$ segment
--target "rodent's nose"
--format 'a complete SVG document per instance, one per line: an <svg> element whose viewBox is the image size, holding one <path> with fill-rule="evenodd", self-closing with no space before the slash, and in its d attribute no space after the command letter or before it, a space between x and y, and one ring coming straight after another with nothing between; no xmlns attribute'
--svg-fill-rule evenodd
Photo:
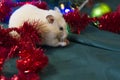
<svg viewBox="0 0 120 80"><path fill-rule="evenodd" d="M58 28L61 30L59 31L63 31L63 27Z"/></svg>

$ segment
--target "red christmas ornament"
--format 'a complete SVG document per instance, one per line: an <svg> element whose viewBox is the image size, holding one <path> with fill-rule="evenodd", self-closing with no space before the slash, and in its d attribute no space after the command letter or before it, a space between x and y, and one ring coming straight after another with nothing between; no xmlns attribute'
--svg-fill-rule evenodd
<svg viewBox="0 0 120 80"><path fill-rule="evenodd" d="M20 78L16 75L15 75L10 79L13 80L20 80ZM21 80L22 80L22 79L21 78Z"/></svg>
<svg viewBox="0 0 120 80"><path fill-rule="evenodd" d="M31 24L27 22L25 22L22 27L17 29L18 28L9 28L5 29L1 27L0 28L0 51L1 49L0 58L0 74L2 71L2 69L4 62L10 58L18 56L19 58L16 63L19 73L14 75L13 77L9 79L4 76L5 75L0 75L0 80L2 79L3 80L40 80L38 73L38 71L40 71L47 66L48 62L48 57L44 54L44 50L42 48L38 48L37 49L36 44L40 44L41 40L40 39L40 31L39 33L36 29L37 22L36 22L32 24ZM12 31L16 31L16 33L18 33L20 37L19 38L15 38L9 33Z"/></svg>
<svg viewBox="0 0 120 80"><path fill-rule="evenodd" d="M9 34L10 30L8 29L1 28L3 27L1 25L0 30L0 58L4 58L5 59L13 56L15 49L15 47L18 43L18 41L10 36Z"/></svg>
<svg viewBox="0 0 120 80"><path fill-rule="evenodd" d="M89 19L87 14L82 14L78 11L80 10L75 9L77 10L71 11L73 12L69 12L65 14L64 13L64 17L67 23L69 24L71 32L75 33L80 34L81 31L85 29L85 28L88 24L89 23Z"/></svg>
<svg viewBox="0 0 120 80"><path fill-rule="evenodd" d="M20 72L18 74L13 76L11 79L12 80L40 80L40 78L38 74L34 73L25 74Z"/></svg>
<svg viewBox="0 0 120 80"><path fill-rule="evenodd" d="M2 66L4 62L5 58L0 58L0 73L2 70Z"/></svg>
<svg viewBox="0 0 120 80"><path fill-rule="evenodd" d="M45 55L42 50L43 49L36 49L34 50L25 50L21 51L20 55L19 53L20 58L21 59L17 60L17 66L20 71L24 73L26 73L37 72L41 70L48 64L48 59L46 55L45 57Z"/></svg>
<svg viewBox="0 0 120 80"><path fill-rule="evenodd" d="M35 23L31 25L29 23L25 22L23 26L18 30L20 30L19 33L21 36L20 42L19 42L20 44L18 45L22 46L21 51L19 53L20 58L21 59L17 60L17 66L20 71L26 73L34 72L38 71L42 69L47 65L48 61L47 55L46 57L43 50L39 48L39 49L36 48L36 44L40 43L40 32L39 34L35 27L37 24Z"/></svg>
<svg viewBox="0 0 120 80"><path fill-rule="evenodd" d="M98 27L99 29L108 31L116 33L120 33L120 10L119 9L120 5L117 10L113 12L108 13L104 15L99 18L96 19L97 22L98 20Z"/></svg>
<svg viewBox="0 0 120 80"><path fill-rule="evenodd" d="M5 76L1 75L0 76L0 80L8 80Z"/></svg>
<svg viewBox="0 0 120 80"><path fill-rule="evenodd" d="M18 33L20 34L21 37L21 39L19 40L20 45L24 45L23 49L26 47L28 48L29 45L31 47L31 46L35 46L36 44L41 44L40 34L42 33L38 32L38 30L36 30L36 26L37 26L37 21L31 24L30 23L26 22L23 24L23 26L18 30ZM24 42L26 42L26 44ZM25 45L24 44L25 44Z"/></svg>

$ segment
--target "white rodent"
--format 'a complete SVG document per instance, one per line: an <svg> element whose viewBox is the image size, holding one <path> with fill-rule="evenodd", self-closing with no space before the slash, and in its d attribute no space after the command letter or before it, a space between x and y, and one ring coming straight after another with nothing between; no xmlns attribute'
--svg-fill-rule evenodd
<svg viewBox="0 0 120 80"><path fill-rule="evenodd" d="M30 4L26 4L24 5L13 12L13 13L10 17L9 22L9 26L8 24L9 28L17 27L15 28L17 28L21 27L25 21L29 21L29 23L34 23L32 22L37 21L39 26L38 25L36 30L38 30L38 28L41 32L42 40L42 44L45 45L56 47L57 46L64 46L68 45L69 41L67 39L68 34L67 30L66 26L67 28L67 25L64 19L62 14L60 13L58 9L54 10L44 10L36 7L36 6Z"/></svg>

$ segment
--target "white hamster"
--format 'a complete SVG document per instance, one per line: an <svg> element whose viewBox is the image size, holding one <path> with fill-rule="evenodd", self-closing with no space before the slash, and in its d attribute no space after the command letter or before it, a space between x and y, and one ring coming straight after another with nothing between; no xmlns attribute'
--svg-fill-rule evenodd
<svg viewBox="0 0 120 80"><path fill-rule="evenodd" d="M68 45L69 41L67 39L68 34L67 29L66 23L64 19L62 14L57 10L59 9L53 10L44 10L36 7L36 6L30 4L26 4L24 5L13 12L14 13L10 16L9 23L9 28L13 28L14 27L18 28L22 26L25 21L29 21L29 23L33 23L34 21L38 21L38 24L41 26L37 26L37 29L40 29L42 38L42 43L43 45L54 46L54 47L59 46L64 46ZM42 26L41 24L42 22Z"/></svg>

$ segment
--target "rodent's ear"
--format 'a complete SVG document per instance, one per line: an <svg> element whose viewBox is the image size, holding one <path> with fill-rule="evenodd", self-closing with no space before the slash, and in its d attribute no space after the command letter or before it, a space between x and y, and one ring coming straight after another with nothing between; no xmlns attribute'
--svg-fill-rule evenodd
<svg viewBox="0 0 120 80"><path fill-rule="evenodd" d="M54 21L54 17L51 15L47 15L46 18L48 21L48 22L52 24Z"/></svg>
<svg viewBox="0 0 120 80"><path fill-rule="evenodd" d="M60 9L58 7L54 7L54 10L60 13L61 13Z"/></svg>

